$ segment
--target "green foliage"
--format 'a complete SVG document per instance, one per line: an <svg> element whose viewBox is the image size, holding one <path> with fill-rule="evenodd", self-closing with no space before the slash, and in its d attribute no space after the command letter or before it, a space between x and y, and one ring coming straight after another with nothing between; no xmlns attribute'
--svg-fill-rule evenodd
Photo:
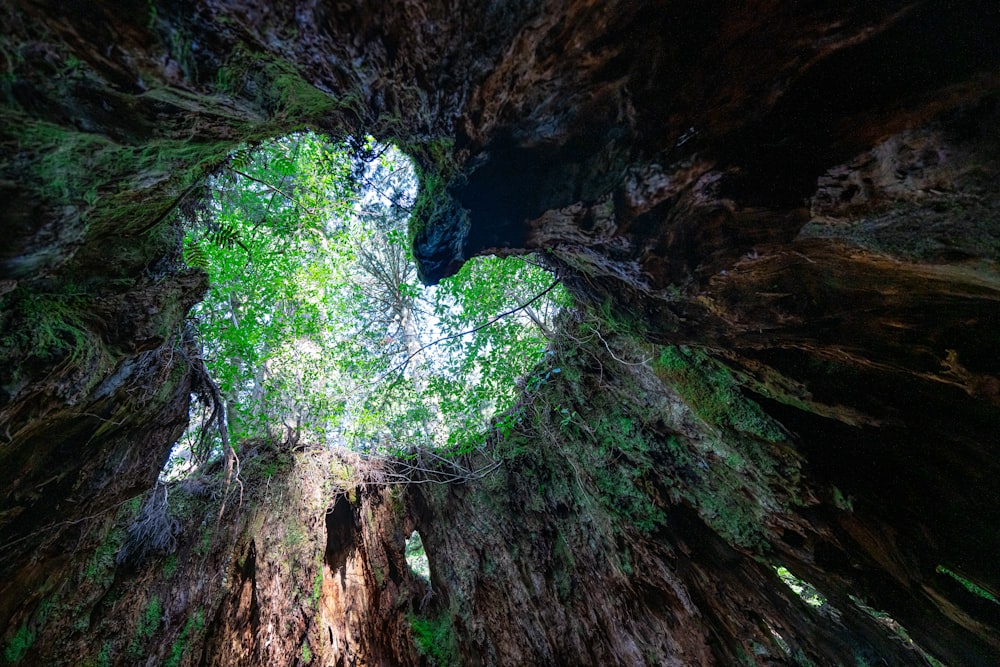
<svg viewBox="0 0 1000 667"><path fill-rule="evenodd" d="M209 258L206 252L198 241L190 237L184 238L183 253L183 260L189 266L195 268L207 269L209 266Z"/></svg>
<svg viewBox="0 0 1000 667"><path fill-rule="evenodd" d="M229 168L212 181L213 198L189 227L184 243L185 261L208 271L212 289L191 315L202 340L207 367L225 399L233 445L246 438L308 435L313 441L346 444L367 452L408 453L419 447L442 447L459 454L483 444L490 419L514 404L517 379L542 359L552 316L568 297L556 288L523 309L515 308L553 285L550 273L521 259L471 261L458 275L434 289L420 286L403 228L414 198L414 177L401 154L371 141L332 143L313 134L300 134L234 152ZM195 414L192 422L196 430L209 416Z"/></svg>
<svg viewBox="0 0 1000 667"><path fill-rule="evenodd" d="M307 664L311 662L312 658L312 653L307 640L301 645L300 655L302 662Z"/></svg>
<svg viewBox="0 0 1000 667"><path fill-rule="evenodd" d="M143 643L148 641L159 627L162 619L162 609L159 597L154 595L147 603L141 615L138 620L132 642L129 646L128 653L133 656L137 656L141 654Z"/></svg>
<svg viewBox="0 0 1000 667"><path fill-rule="evenodd" d="M429 561L420 536L419 532L414 531L405 543L404 556L408 566L413 573L426 581L430 581L430 574Z"/></svg>
<svg viewBox="0 0 1000 667"><path fill-rule="evenodd" d="M439 618L426 618L412 613L407 615L412 637L420 654L426 658L432 667L446 667L458 664L457 652L454 631L450 618L445 611Z"/></svg>
<svg viewBox="0 0 1000 667"><path fill-rule="evenodd" d="M240 239L240 233L233 223L220 221L215 224L214 228L209 231L208 236L209 240L216 245L224 249L231 250L238 246L242 246Z"/></svg>
<svg viewBox="0 0 1000 667"><path fill-rule="evenodd" d="M178 667L180 664L188 644L196 639L196 636L200 634L204 628L204 617L202 612L199 608L187 620L178 638L171 646L170 653L164 663L164 667Z"/></svg>
<svg viewBox="0 0 1000 667"><path fill-rule="evenodd" d="M4 658L8 664L15 664L20 662L32 645L35 639L34 633L25 625L19 628L4 650Z"/></svg>

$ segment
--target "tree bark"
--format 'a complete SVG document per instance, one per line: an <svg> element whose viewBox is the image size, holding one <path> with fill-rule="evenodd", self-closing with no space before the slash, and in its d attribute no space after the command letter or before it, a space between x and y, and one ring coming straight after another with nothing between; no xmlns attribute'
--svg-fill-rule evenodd
<svg viewBox="0 0 1000 667"><path fill-rule="evenodd" d="M996 434L1000 428L1000 370L994 342L1000 311L997 143L1000 16L988 1L804 4L556 0L459 4L419 0L281 5L253 0L63 4L22 0L0 6L0 185L4 242L0 248L0 629L6 662L129 664L141 659L184 664L400 663L528 664L922 664L922 654L864 611L885 612L934 658L952 665L1000 663ZM106 563L130 521L127 503L152 484L186 418L196 379L182 320L204 289L203 275L182 265L176 212L196 202L201 182L238 146L306 127L332 134L391 138L415 157L422 185L410 226L421 276L437 282L474 254L543 252L593 316L564 331L562 377L525 398L525 423L493 445L504 464L496 476L455 487L373 488L341 498L318 482L312 504L269 496L280 476L263 461L243 515L227 500L233 526L207 535L191 520L177 556L189 587L165 575L166 558L125 570ZM433 599L406 572L401 539L418 525L431 558ZM840 615L813 609L786 590L770 566L780 564L818 588ZM304 594L322 568L317 601ZM300 532L283 530L294 506ZM280 564L292 552L295 573Z"/></svg>

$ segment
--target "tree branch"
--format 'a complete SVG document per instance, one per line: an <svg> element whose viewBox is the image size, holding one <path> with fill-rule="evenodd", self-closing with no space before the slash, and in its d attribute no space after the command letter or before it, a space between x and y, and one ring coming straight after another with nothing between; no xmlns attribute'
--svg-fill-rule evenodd
<svg viewBox="0 0 1000 667"><path fill-rule="evenodd" d="M263 180L250 175L240 170L230 166L229 169L233 172L250 180L258 183L282 195L290 201L301 207L312 216L316 214L315 210L307 206L295 197L272 184Z"/></svg>
<svg viewBox="0 0 1000 667"><path fill-rule="evenodd" d="M401 363L378 378L375 382L380 382L391 374L402 372L413 358L426 349L442 342L477 332L490 326L505 317L527 308L556 287L561 282L558 276L549 286L526 302L496 316L483 324L467 330L441 337L424 345L406 357Z"/></svg>

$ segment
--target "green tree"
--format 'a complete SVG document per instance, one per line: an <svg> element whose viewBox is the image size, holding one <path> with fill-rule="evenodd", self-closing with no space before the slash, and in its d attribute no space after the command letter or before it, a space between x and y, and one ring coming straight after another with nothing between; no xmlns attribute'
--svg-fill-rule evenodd
<svg viewBox="0 0 1000 667"><path fill-rule="evenodd" d="M405 229L417 188L411 166L398 150L369 141L333 143L307 132L236 152L227 167L211 181L211 201L195 215L185 240L185 259L209 271L210 293L191 315L201 338L207 368L220 388L234 445L251 436L301 438L384 453L423 447L472 447L481 442L490 417L513 404L516 380L542 360L554 313L567 298L548 271L525 258L489 258L467 264L457 275L432 289L419 284ZM209 418L205 411L192 420L195 428ZM195 437L193 428L185 442L190 449Z"/></svg>

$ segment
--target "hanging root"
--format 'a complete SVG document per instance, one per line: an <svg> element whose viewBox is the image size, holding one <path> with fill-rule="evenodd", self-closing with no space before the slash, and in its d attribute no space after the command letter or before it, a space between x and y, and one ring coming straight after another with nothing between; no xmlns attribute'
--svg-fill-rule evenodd
<svg viewBox="0 0 1000 667"><path fill-rule="evenodd" d="M210 434L214 425L220 437L225 464L226 473L223 494L218 517L220 521L225 511L231 486L234 478L239 487L240 495L239 505L242 506L243 494L243 484L240 478L240 462L235 450L230 443L227 423L226 406L218 385L210 375L202 357L195 357L192 361L192 392L196 394L201 402L211 409L209 417L202 423L194 453L195 461L200 464L208 459L212 449Z"/></svg>
<svg viewBox="0 0 1000 667"><path fill-rule="evenodd" d="M127 536L123 545L116 556L116 564L136 564L144 560L147 556L159 553L172 553L178 545L176 535L180 528L178 521L171 515L168 500L168 490L166 484L158 483L149 494L138 515L127 530Z"/></svg>

